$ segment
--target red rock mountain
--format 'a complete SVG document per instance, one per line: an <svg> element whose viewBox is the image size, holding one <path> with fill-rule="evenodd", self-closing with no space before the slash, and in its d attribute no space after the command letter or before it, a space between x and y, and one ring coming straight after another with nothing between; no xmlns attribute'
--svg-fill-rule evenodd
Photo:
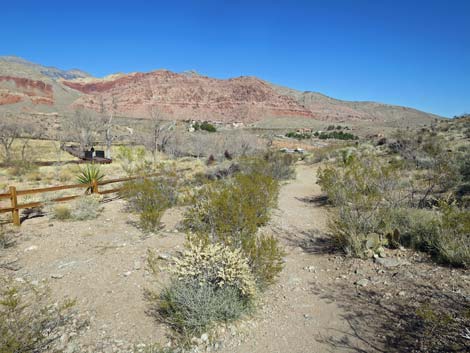
<svg viewBox="0 0 470 353"><path fill-rule="evenodd" d="M102 100L109 109L113 101L119 114L131 117L147 117L150 106L158 106L164 114L176 119L189 119L231 122L235 121L252 122L267 116L287 117L292 116L311 118L315 118L314 114L291 97L278 93L268 84L256 78L250 77L243 77L225 80L219 80L196 75L179 74L164 70L147 73L137 73L104 80L86 80L62 81L63 84L84 94L73 104L99 111Z"/></svg>
<svg viewBox="0 0 470 353"><path fill-rule="evenodd" d="M97 111L114 109L120 116L136 118L148 118L150 107L156 107L170 119L187 119L249 123L271 118L302 118L329 121L365 121L386 122L410 119L428 122L438 117L413 109L370 102L350 102L338 100L313 92L302 92L273 85L255 77L242 77L223 80L211 78L192 73L175 73L164 69L147 73L137 73L112 75L102 79L93 78L79 70L66 71L34 64L15 57L0 57L0 110L21 111L63 112L78 107L83 107Z"/></svg>

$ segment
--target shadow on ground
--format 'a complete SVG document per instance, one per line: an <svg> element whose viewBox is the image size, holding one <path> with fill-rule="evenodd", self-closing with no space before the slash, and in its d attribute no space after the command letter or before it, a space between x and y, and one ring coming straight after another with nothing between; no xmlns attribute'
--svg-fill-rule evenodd
<svg viewBox="0 0 470 353"><path fill-rule="evenodd" d="M446 293L440 288L408 278L402 273L392 273L395 280L395 288L405 288L409 296L386 295L383 290L367 289L358 287L351 283L342 283L334 282L324 288L319 288L317 283L313 293L330 302L335 302L345 313L343 317L350 327L350 332L342 332L339 337L337 332L325 337L319 337L318 341L329 345L335 351L341 348L356 352L468 352L470 348L470 339L464 337L465 328L470 327L470 300L460 293L450 291ZM356 344L361 342L361 348Z"/></svg>

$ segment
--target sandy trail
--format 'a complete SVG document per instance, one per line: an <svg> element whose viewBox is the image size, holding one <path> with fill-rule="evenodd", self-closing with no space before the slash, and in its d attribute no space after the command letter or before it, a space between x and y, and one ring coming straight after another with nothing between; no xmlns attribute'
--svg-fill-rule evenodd
<svg viewBox="0 0 470 353"><path fill-rule="evenodd" d="M360 347L360 342L350 342L353 332L344 318L345 314L334 301L325 300L321 294L324 283L331 283L330 269L334 266L331 255L314 251L309 245L321 238L321 233L326 230L327 216L327 209L319 203L312 202L312 198L321 196L321 189L316 183L316 167L301 164L297 168L296 179L288 182L281 187L278 210L274 213L270 226L284 244L286 251L285 266L278 283L266 293L265 304L245 342L230 349L226 352L293 353L338 352L342 349L328 342L348 340L346 352L352 347Z"/></svg>

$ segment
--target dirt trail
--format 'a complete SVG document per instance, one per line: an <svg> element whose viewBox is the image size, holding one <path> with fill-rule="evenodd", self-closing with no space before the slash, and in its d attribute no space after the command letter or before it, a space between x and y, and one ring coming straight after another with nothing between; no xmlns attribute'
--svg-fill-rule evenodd
<svg viewBox="0 0 470 353"><path fill-rule="evenodd" d="M278 283L266 293L265 305L252 325L244 343L228 343L234 347L226 352L279 353L289 353L339 352L343 350L330 342L348 342L344 351L350 351L351 347L360 348L362 344L351 339L354 335L344 317L345 314L334 301L323 299L322 290L326 283L334 282L330 272L335 266L331 255L316 252L309 244L315 244L325 230L327 221L327 209L318 202L314 202L315 196L321 198L321 191L316 182L316 169L311 166L298 165L296 178L281 187L279 206L272 219L270 227L280 238L286 249L285 267Z"/></svg>
<svg viewBox="0 0 470 353"><path fill-rule="evenodd" d="M97 220L77 222L62 222L45 218L30 219L24 223L18 236L18 244L0 258L4 263L14 259L18 268L7 273L18 279L49 283L54 299L60 300L66 297L77 297L77 308L89 321L88 329L80 333L68 352L128 352L131 344L154 342L167 343L168 328L158 323L146 313L148 306L143 297L143 288L148 287L151 279L145 268L146 251L149 247L163 254L171 254L183 246L184 235L176 230L177 224L181 219L181 211L176 209L168 210L163 219L165 229L159 235L145 236L135 227L136 216L126 212L124 200L116 200L105 204L103 213ZM281 187L279 207L274 213L269 228L280 238L286 249L285 267L277 284L265 293L262 305L255 317L241 323L233 333L229 330L218 346L217 351L228 353L276 353L339 352L340 348L332 346L331 341L342 342L352 335L342 310L333 299L326 299L324 288L337 288L336 281L340 275L335 269L335 256L316 251L317 241L326 227L327 213L324 205L311 201L313 197L320 196L320 190L316 182L316 168L311 166L298 165L296 179L286 183ZM346 346L360 346L357 342L349 340Z"/></svg>

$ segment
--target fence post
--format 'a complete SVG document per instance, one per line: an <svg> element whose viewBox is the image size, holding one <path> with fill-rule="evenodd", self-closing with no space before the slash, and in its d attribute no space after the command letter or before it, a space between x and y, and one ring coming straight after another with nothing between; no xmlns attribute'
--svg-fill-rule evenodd
<svg viewBox="0 0 470 353"><path fill-rule="evenodd" d="M98 183L96 179L93 179L92 182L92 194L99 194Z"/></svg>
<svg viewBox="0 0 470 353"><path fill-rule="evenodd" d="M20 219L18 206L17 195L16 187L15 186L11 186L9 187L10 193L11 204L12 212L12 220L14 225L19 226L20 226Z"/></svg>

